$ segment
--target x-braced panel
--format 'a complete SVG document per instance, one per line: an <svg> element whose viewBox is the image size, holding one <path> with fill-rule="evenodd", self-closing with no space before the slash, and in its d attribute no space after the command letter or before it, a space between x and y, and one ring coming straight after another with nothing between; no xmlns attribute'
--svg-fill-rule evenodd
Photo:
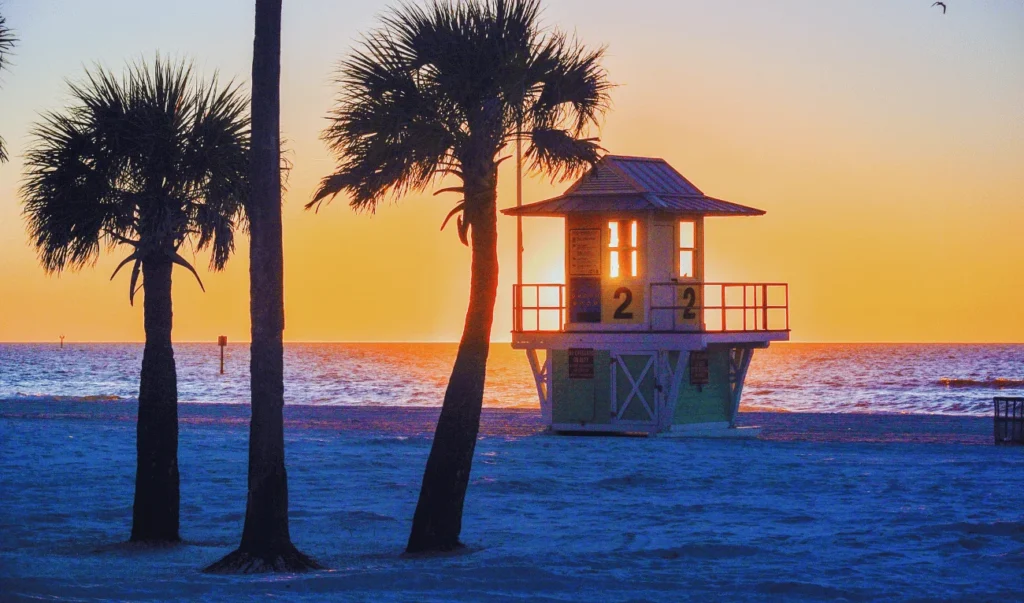
<svg viewBox="0 0 1024 603"><path fill-rule="evenodd" d="M662 367L661 373L668 385L668 392L662 391L662 405L659 411L659 431L669 431L674 418L675 407L677 403L683 378L687 364L689 355L689 351L678 351L675 366L671 361L671 351L661 351L659 361Z"/></svg>
<svg viewBox="0 0 1024 603"><path fill-rule="evenodd" d="M612 411L617 419L622 419L629 405L634 399L638 400L644 408L650 421L656 420L656 414L652 407L654 400L648 401L641 390L641 385L653 366L657 372L656 365L657 353L646 353L630 354L630 356L647 356L648 358L636 379L621 355L613 353L612 357L619 368L613 367L611 378L611 397ZM617 382L619 371L621 367L621 373L626 379L630 387L630 391L620 406L618 403L618 386Z"/></svg>

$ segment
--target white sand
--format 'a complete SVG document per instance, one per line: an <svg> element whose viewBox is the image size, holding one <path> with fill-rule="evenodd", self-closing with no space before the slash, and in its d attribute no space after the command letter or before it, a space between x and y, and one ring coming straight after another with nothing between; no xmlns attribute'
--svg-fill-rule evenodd
<svg viewBox="0 0 1024 603"><path fill-rule="evenodd" d="M463 536L473 551L453 557L411 560L398 557L407 536L435 411L289 407L288 458L293 541L331 570L296 576L224 577L202 575L198 569L232 549L240 535L245 499L247 407L183 404L180 450L183 546L143 552L117 546L129 533L134 469L134 420L131 403L0 400L0 600L155 600L277 597L282 600L489 601L553 600L863 600L928 598L1005 601L1024 601L1024 449L990 446L990 423L983 419L900 416L747 415L743 419L766 425L763 439L754 441L565 437L537 435L538 423L532 412L487 411L467 503Z"/></svg>

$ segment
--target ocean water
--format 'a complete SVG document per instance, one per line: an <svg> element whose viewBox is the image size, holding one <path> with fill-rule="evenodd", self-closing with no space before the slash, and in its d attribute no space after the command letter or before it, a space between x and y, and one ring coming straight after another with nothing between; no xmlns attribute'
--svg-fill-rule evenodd
<svg viewBox="0 0 1024 603"><path fill-rule="evenodd" d="M1024 345L882 344L777 344L755 353L744 390L742 408L749 410L805 411L852 413L904 413L982 415L990 414L992 396L1024 396ZM286 344L285 375L286 403L293 404L341 406L440 406L456 351L456 344L317 344ZM0 344L0 399L60 397L98 399L132 399L136 397L143 344L65 344L63 349L53 344ZM226 348L225 375L219 375L219 349L215 344L183 343L175 345L180 402L248 403L248 345L234 343ZM505 344L493 344L490 356L484 406L507 408L538 408L536 391L525 355Z"/></svg>

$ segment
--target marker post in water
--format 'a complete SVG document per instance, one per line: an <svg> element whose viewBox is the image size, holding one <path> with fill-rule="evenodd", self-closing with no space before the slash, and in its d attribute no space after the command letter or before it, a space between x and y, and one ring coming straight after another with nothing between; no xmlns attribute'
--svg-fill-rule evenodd
<svg viewBox="0 0 1024 603"><path fill-rule="evenodd" d="M222 335L218 337L218 344L220 348L220 374L224 375L224 351L227 344L227 337Z"/></svg>

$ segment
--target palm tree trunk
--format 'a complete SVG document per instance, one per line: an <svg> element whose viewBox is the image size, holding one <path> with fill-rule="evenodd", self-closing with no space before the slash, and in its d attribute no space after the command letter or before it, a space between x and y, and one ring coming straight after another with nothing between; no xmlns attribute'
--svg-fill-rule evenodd
<svg viewBox="0 0 1024 603"><path fill-rule="evenodd" d="M171 339L172 323L171 278L172 265L170 261L148 261L143 263L145 345L141 372L137 426L137 467L132 529L130 540L134 542L179 542L179 473L177 459L178 433L176 371Z"/></svg>
<svg viewBox="0 0 1024 603"><path fill-rule="evenodd" d="M470 300L454 367L451 374L427 463L406 552L411 553L453 550L462 546L460 539L463 509L479 427L491 328L498 281L496 195L496 168L490 163L486 168L477 170L466 167L466 218L471 226L471 247L472 251Z"/></svg>
<svg viewBox="0 0 1024 603"><path fill-rule="evenodd" d="M290 539L288 520L288 496L283 433L283 334L284 322L279 107L281 9L283 0L256 0L255 31L252 76L252 108L250 181L252 188L249 209L251 242L250 251L251 373L251 410L247 507L240 548L206 569L213 572L241 572L298 571L319 568L318 564L295 548Z"/></svg>

